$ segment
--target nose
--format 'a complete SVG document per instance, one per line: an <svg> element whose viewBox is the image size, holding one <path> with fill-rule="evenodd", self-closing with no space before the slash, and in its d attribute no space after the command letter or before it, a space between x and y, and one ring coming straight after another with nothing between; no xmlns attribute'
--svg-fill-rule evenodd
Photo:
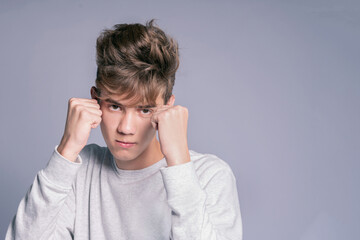
<svg viewBox="0 0 360 240"><path fill-rule="evenodd" d="M126 111L121 117L117 130L120 134L125 135L134 135L136 132L136 126L135 117L135 113L130 111Z"/></svg>

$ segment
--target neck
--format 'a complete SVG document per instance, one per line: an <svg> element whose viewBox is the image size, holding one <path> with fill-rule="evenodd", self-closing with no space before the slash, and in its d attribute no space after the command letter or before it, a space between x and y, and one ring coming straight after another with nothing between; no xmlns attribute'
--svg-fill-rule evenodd
<svg viewBox="0 0 360 240"><path fill-rule="evenodd" d="M161 160L164 156L161 150L160 144L156 137L156 135L153 140L150 143L147 149L140 155L135 159L128 162L118 161L120 160L115 160L116 164L119 169L128 170L137 170L145 168L150 166Z"/></svg>

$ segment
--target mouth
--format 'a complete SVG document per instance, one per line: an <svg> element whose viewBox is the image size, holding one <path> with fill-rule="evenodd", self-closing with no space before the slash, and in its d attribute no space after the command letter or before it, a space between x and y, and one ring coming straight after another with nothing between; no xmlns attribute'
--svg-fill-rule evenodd
<svg viewBox="0 0 360 240"><path fill-rule="evenodd" d="M130 148L134 146L135 144L136 146L136 142L129 142L116 140L116 144L121 147L124 148Z"/></svg>

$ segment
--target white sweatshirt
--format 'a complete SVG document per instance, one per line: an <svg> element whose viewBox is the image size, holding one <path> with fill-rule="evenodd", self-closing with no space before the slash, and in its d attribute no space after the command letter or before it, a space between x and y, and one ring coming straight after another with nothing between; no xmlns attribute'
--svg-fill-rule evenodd
<svg viewBox="0 0 360 240"><path fill-rule="evenodd" d="M83 149L75 163L63 158L57 151L57 146L46 167L37 174L33 183L26 195L21 201L16 214L8 228L6 239L43 240L57 239L62 240L72 239L81 240L110 240L114 239L145 240L159 240L166 239L185 240L242 239L242 223L235 178L231 169L227 163L213 155L196 153L190 150L191 161L183 164L167 167L165 158L146 168L138 170L124 170L118 169L111 153L106 147L101 147L95 144L90 144Z"/></svg>

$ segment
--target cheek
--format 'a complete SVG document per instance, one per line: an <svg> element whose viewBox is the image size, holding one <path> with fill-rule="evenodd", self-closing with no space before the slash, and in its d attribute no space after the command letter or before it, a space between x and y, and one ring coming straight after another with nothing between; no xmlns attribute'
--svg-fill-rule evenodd
<svg viewBox="0 0 360 240"><path fill-rule="evenodd" d="M139 134L140 132L143 138L149 139L151 140L154 136L156 134L156 130L153 128L151 123L147 122L146 123L142 123L138 125L138 129L139 131L140 129Z"/></svg>
<svg viewBox="0 0 360 240"><path fill-rule="evenodd" d="M118 121L115 116L110 114L106 114L106 112L103 112L102 119L100 124L103 131L107 131L111 130L116 129Z"/></svg>

